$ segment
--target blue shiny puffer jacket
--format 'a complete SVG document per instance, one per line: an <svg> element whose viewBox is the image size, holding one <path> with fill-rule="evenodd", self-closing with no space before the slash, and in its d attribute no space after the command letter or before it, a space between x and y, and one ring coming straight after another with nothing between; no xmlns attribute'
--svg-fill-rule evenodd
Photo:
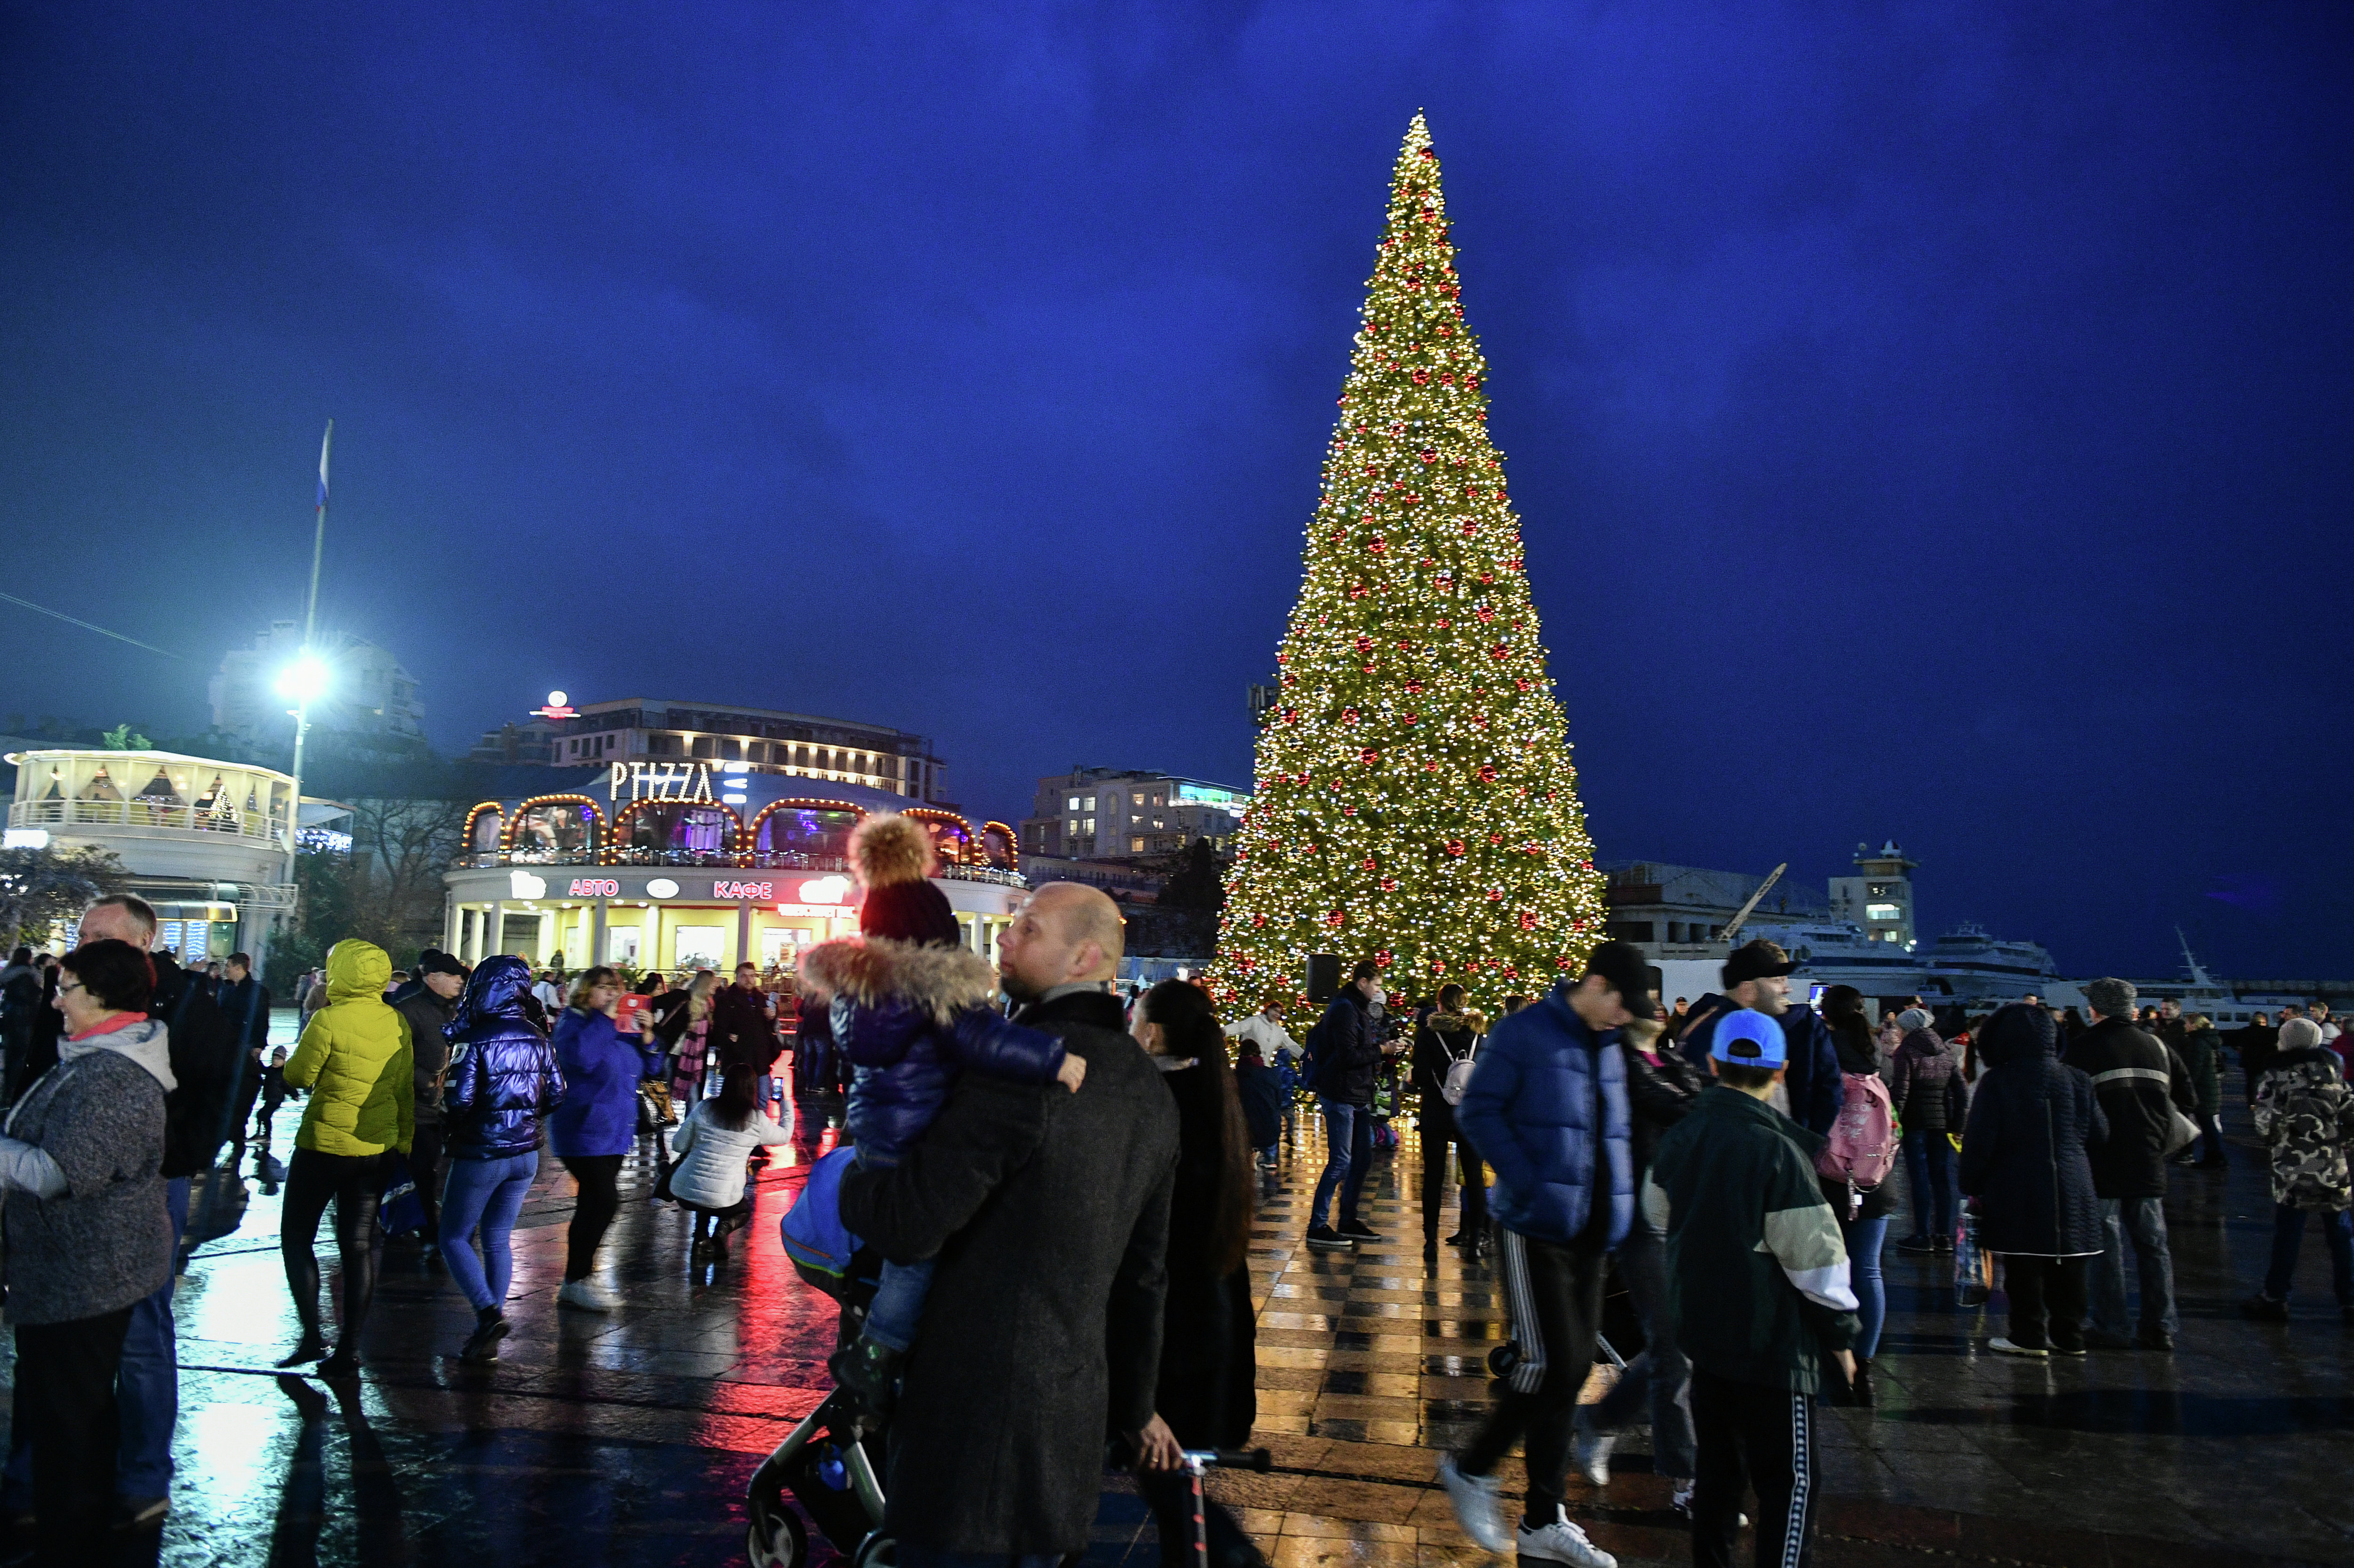
<svg viewBox="0 0 2354 1568"><path fill-rule="evenodd" d="M933 1119L958 1074L969 1068L1023 1082L1050 1084L1060 1071L1066 1053L1055 1036L1008 1022L987 1004L998 982L986 962L968 950L879 938L838 940L814 946L804 956L800 969L808 990L830 1001L830 1023L836 1046L855 1069L847 1105L846 1125L864 1159L896 1163Z"/></svg>
<svg viewBox="0 0 2354 1568"><path fill-rule="evenodd" d="M552 1044L527 1018L521 1003L532 982L528 967L518 958L499 955L476 967L445 1034L453 1048L442 1095L446 1153L453 1159L489 1160L535 1152L540 1143L542 1120L565 1097L566 1083Z"/></svg>
<svg viewBox="0 0 2354 1568"><path fill-rule="evenodd" d="M1623 1054L1615 1047L1615 1031L1597 1035L1576 1015L1564 984L1543 1001L1500 1020L1492 1026L1455 1116L1464 1135L1498 1175L1489 1206L1500 1224L1523 1235L1565 1244L1584 1234L1597 1203L1606 1204L1607 1245L1614 1247L1627 1235L1633 1216L1634 1181L1630 1110Z"/></svg>

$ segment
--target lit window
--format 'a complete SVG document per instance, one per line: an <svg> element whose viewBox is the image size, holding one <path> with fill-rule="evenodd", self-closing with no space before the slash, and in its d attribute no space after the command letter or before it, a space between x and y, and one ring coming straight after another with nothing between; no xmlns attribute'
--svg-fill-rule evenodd
<svg viewBox="0 0 2354 1568"><path fill-rule="evenodd" d="M1090 811L1096 810L1097 804L1097 797L1086 797L1084 809Z"/></svg>
<svg viewBox="0 0 2354 1568"><path fill-rule="evenodd" d="M1084 832L1092 836L1096 831L1096 819L1092 817L1085 818Z"/></svg>
<svg viewBox="0 0 2354 1568"><path fill-rule="evenodd" d="M1901 909L1898 905L1887 903L1872 903L1866 906L1867 919L1875 921L1885 920L1896 920L1901 918Z"/></svg>
<svg viewBox="0 0 2354 1568"><path fill-rule="evenodd" d="M1142 791L1137 791L1132 793L1132 804L1140 807L1145 804L1144 795Z"/></svg>
<svg viewBox="0 0 2354 1568"><path fill-rule="evenodd" d="M1130 853L1143 853L1145 846L1145 840L1140 837L1130 837Z"/></svg>
<svg viewBox="0 0 2354 1568"><path fill-rule="evenodd" d="M1066 810L1072 811L1079 810L1079 797L1073 795L1068 798Z"/></svg>
<svg viewBox="0 0 2354 1568"><path fill-rule="evenodd" d="M1075 838L1079 831L1079 821L1075 818L1068 820L1066 826L1066 833Z"/></svg>

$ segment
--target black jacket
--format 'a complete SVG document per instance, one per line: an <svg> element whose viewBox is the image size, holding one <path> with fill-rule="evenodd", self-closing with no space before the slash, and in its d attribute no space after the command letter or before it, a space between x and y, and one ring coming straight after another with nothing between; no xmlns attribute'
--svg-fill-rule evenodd
<svg viewBox="0 0 2354 1568"><path fill-rule="evenodd" d="M1380 1022L1370 1002L1353 983L1343 987L1328 1006L1307 1044L1315 1058L1315 1086L1319 1094L1358 1107L1372 1106L1374 1080L1382 1060Z"/></svg>
<svg viewBox="0 0 2354 1568"><path fill-rule="evenodd" d="M421 982L414 992L392 1004L411 1026L415 1121L419 1124L439 1126L441 1122L443 1079L451 1059L451 1044L444 1033L456 1014L459 998L443 999Z"/></svg>
<svg viewBox="0 0 2354 1568"><path fill-rule="evenodd" d="M767 1074L779 1051L773 1024L766 1013L767 993L757 990L748 991L731 983L716 989L712 995L707 1035L708 1048L722 1067L738 1061L749 1062L756 1073Z"/></svg>
<svg viewBox="0 0 2354 1568"><path fill-rule="evenodd" d="M1921 1029L1906 1033L1895 1055L1892 1104L1905 1133L1946 1133L1959 1127L1966 1107L1957 1054L1932 1030Z"/></svg>
<svg viewBox="0 0 2354 1568"><path fill-rule="evenodd" d="M151 953L157 981L149 1012L167 1025L170 1065L178 1086L166 1095L165 1149L161 1173L167 1181L209 1170L229 1129L231 1110L247 1054L228 1020L223 1016L198 976L180 967L170 952Z"/></svg>
<svg viewBox="0 0 2354 1568"><path fill-rule="evenodd" d="M1226 1151L1225 1115L1211 1072L1198 1065L1161 1075L1178 1111L1179 1151L1168 1230L1166 1292L1156 1409L1186 1448L1245 1446L1256 1418L1255 1321L1246 1266L1221 1275L1213 1270L1206 1255Z"/></svg>
<svg viewBox="0 0 2354 1568"><path fill-rule="evenodd" d="M1633 1166L1638 1189L1642 1177L1652 1166L1660 1137L1689 1112L1697 1097L1710 1086L1706 1078L1661 1035L1658 1044L1665 1047L1656 1065L1639 1050L1622 1037L1618 1044L1625 1061L1627 1089L1631 1112Z"/></svg>
<svg viewBox="0 0 2354 1568"><path fill-rule="evenodd" d="M1126 1033L1119 998L1087 990L1026 1008L1018 1022L1054 1033L1089 1066L1081 1094L967 1073L950 1090L938 1118L896 1167L854 1167L841 1181L842 1222L889 1257L938 1259L921 1333L909 1354L890 1437L887 1526L896 1538L947 1551L1005 1555L1075 1552L1087 1547L1100 1493L1106 1429L1139 1430L1153 1412L1161 1358L1170 1205L1178 1154L1178 1113L1155 1065Z"/></svg>
<svg viewBox="0 0 2354 1568"><path fill-rule="evenodd" d="M2015 1004L1998 1010L1978 1036L1978 1060L1985 1065L1969 1110L1959 1162L1958 1183L1963 1193L1978 1200L1980 1242L1989 1251L2046 1256L2084 1255L2101 1251L2099 1206L2091 1153L2109 1137L2110 1128L2088 1075L2057 1060L2057 1030L2044 1010Z"/></svg>
<svg viewBox="0 0 2354 1568"><path fill-rule="evenodd" d="M1265 1149L1277 1143L1281 1135L1284 1097L1282 1075L1255 1057L1235 1068L1237 1090L1253 1147Z"/></svg>
<svg viewBox="0 0 2354 1568"><path fill-rule="evenodd" d="M1480 1035L1474 1020L1459 1013L1435 1011L1426 1014L1416 1029L1411 1057L1412 1084L1420 1097L1425 1114L1449 1111L1442 1092L1447 1071L1455 1062L1471 1055Z"/></svg>
<svg viewBox="0 0 2354 1568"><path fill-rule="evenodd" d="M2170 1125L2169 1104L2188 1113L2196 1109L2196 1097L2187 1072L2164 1044L2126 1020L2104 1018L2086 1030L2066 1051L2064 1062L2090 1076L2107 1124L2107 1136L2091 1153L2096 1192L2104 1200L2162 1196L2168 1188L2164 1144Z"/></svg>

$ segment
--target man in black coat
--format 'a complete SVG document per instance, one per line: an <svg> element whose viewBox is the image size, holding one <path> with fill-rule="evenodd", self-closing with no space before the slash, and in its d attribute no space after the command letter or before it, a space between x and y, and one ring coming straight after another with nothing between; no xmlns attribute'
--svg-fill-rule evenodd
<svg viewBox="0 0 2354 1568"><path fill-rule="evenodd" d="M2062 1061L2089 1075L2108 1128L2106 1139L2091 1150L2091 1162L2103 1220L2102 1250L2091 1269L2088 1347L2171 1351L2179 1323L2174 1302L2169 1248L2162 1202L2167 1186L2166 1141L2171 1126L2170 1107L2195 1111L2196 1093L2166 1044L2134 1025L2136 988L2123 980L2101 979L2084 987L2092 1025L2068 1047ZM2138 1269L2141 1298L2138 1329L2128 1337L2128 1308L2124 1266L2125 1237L2132 1237Z"/></svg>
<svg viewBox="0 0 2354 1568"><path fill-rule="evenodd" d="M225 1120L233 1153L231 1166L241 1164L248 1127L260 1088L269 1033L270 992L252 973L249 956L241 952L230 954L214 1000L233 1038L241 1048L238 1082L231 1096Z"/></svg>
<svg viewBox="0 0 2354 1568"><path fill-rule="evenodd" d="M1326 1122L1328 1158L1317 1186L1305 1240L1310 1247L1322 1250L1346 1250L1359 1242L1381 1239L1359 1216L1360 1195L1371 1171L1372 1108L1375 1079L1384 1056L1377 965L1369 959L1356 964L1351 982L1332 999L1307 1043L1314 1062L1314 1084ZM1336 1192L1339 1197L1336 1224L1330 1213Z"/></svg>
<svg viewBox="0 0 2354 1568"><path fill-rule="evenodd" d="M226 1132L243 1054L239 1041L197 974L181 967L170 952L153 952L158 920L152 906L133 895L118 895L98 900L80 920L80 940L122 939L149 953L156 977L149 1012L168 1030L169 1065L177 1086L165 1095L164 1175L176 1254L187 1221L192 1176L211 1170ZM141 1529L159 1521L168 1510L171 1442L176 1421L176 1345L172 1311L173 1278L133 1308L118 1378L120 1439L116 1476L118 1521Z"/></svg>
<svg viewBox="0 0 2354 1568"><path fill-rule="evenodd" d="M1123 938L1118 910L1100 891L1071 883L1044 885L1000 938L999 965L1007 992L1023 1004L1016 1021L1055 1033L1088 1068L1079 1094L969 1072L952 1087L938 1117L897 1167L854 1168L842 1179L842 1222L892 1259L938 1258L921 1328L907 1357L890 1436L887 1521L904 1568L936 1568L952 1555L1041 1563L1086 1549L1097 1507L1106 1430L1126 1434L1149 1469L1174 1467L1178 1445L1152 1407L1161 1357L1169 1209L1178 1151L1177 1111L1152 1063L1124 1031L1122 1009L1111 988Z"/></svg>

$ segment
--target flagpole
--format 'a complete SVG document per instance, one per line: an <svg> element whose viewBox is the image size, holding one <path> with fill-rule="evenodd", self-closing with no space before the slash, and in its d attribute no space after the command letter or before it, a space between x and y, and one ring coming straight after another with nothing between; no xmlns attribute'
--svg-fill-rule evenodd
<svg viewBox="0 0 2354 1568"><path fill-rule="evenodd" d="M302 646L297 657L307 665L313 661L312 642L315 629L315 609L323 546L323 534L329 497L329 470L334 420L328 419L323 438L315 511L313 556L311 567ZM307 686L297 701L292 771L292 784L287 845L287 881L290 888L294 885L299 844L299 821L303 756L310 697Z"/></svg>

